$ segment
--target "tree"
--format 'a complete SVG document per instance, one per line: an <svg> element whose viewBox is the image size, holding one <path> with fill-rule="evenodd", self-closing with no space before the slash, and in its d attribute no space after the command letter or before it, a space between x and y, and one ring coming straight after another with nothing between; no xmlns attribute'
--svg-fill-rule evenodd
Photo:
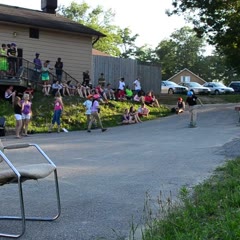
<svg viewBox="0 0 240 240"><path fill-rule="evenodd" d="M140 35L136 34L132 36L131 37L132 32L129 28L122 29L120 29L118 30L118 34L121 38L122 40L122 44L119 44L119 46L121 49L121 53L120 57L124 58L135 57L136 49L137 48L135 44L136 38Z"/></svg>
<svg viewBox="0 0 240 240"><path fill-rule="evenodd" d="M195 31L199 37L205 37L210 44L215 45L217 50L219 54L224 54L226 57L226 63L232 67L240 73L240 34L239 36L240 28L240 0L173 0L172 4L174 8L172 11L167 12L169 16L175 14L184 14L187 20L193 23Z"/></svg>
<svg viewBox="0 0 240 240"><path fill-rule="evenodd" d="M163 79L167 79L181 70L187 68L195 73L198 69L196 67L203 52L204 43L203 39L199 39L194 32L190 27L184 27L172 33L169 40L164 40L157 46L156 53L159 58L162 65L162 71Z"/></svg>
<svg viewBox="0 0 240 240"><path fill-rule="evenodd" d="M110 54L112 56L119 56L121 53L118 44L122 44L122 40L118 33L120 29L119 27L111 24L115 15L111 8L105 11L104 11L103 7L98 5L97 7L92 9L88 4L84 2L81 4L75 3L77 2L72 2L69 7L60 6L59 13L72 20L89 27L106 35L106 37L102 38L95 43L94 48L100 51Z"/></svg>

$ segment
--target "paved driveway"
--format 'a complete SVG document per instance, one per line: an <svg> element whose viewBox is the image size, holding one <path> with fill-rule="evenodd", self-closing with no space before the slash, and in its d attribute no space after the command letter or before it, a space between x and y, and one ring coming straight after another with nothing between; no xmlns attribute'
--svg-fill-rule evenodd
<svg viewBox="0 0 240 240"><path fill-rule="evenodd" d="M21 141L27 141L39 144L58 166L62 207L62 215L56 222L28 222L26 232L22 239L30 240L55 239L60 240L64 239L71 240L116 239L121 236L128 236L132 217L134 217L136 223L140 223L140 219L143 214L144 200L147 191L155 200L161 190L166 198L171 190L174 199L180 187L184 185L190 187L208 177L217 166L222 164L226 159L222 146L239 138L239 128L236 124L237 120L237 115L234 109L235 104L228 104L224 105L207 105L199 110L198 121L198 128L187 128L189 116L187 112L185 113L129 126L123 126L112 128L103 133L98 130L93 130L90 134L84 131L64 133L38 134L22 140L15 140L12 135L2 139L4 145ZM51 192L51 180L47 180L44 186L41 181L29 183L25 189L27 197L27 213L38 212L41 197L44 191ZM1 201L0 214L6 212L7 206L14 212L17 207L16 203L11 195L14 191L14 186L5 186L0 188ZM50 212L53 205L51 201L47 200L40 208L46 213ZM0 230L8 228L12 224L0 221ZM24 150L25 158L32 158L28 150ZM34 189L40 189L40 193L35 193ZM12 226L16 228L17 222ZM23 157L18 156L20 161Z"/></svg>

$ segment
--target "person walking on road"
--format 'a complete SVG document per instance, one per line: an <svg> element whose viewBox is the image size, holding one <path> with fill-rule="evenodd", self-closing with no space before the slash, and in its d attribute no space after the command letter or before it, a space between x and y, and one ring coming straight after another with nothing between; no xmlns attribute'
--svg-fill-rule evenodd
<svg viewBox="0 0 240 240"><path fill-rule="evenodd" d="M192 91L188 91L187 93L187 97L186 102L189 107L190 118L190 122L189 127L197 127L197 102L198 100L202 107L203 105L201 101Z"/></svg>
<svg viewBox="0 0 240 240"><path fill-rule="evenodd" d="M99 122L99 124L102 130L102 132L104 132L108 129L104 128L103 127L102 122L99 114L100 112L100 108L99 104L98 99L97 97L93 96L93 99L91 109L91 119L88 125L88 129L87 132L91 132L91 127L93 122L95 121Z"/></svg>

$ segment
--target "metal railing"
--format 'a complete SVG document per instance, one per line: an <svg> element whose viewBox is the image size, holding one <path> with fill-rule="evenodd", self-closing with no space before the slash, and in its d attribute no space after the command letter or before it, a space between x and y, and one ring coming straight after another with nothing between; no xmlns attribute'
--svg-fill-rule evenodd
<svg viewBox="0 0 240 240"><path fill-rule="evenodd" d="M37 71L34 63L26 59L18 57L16 60L15 70L13 71L16 73L8 72L7 72L5 76L1 77L1 83L6 85L7 83L8 85L12 84L26 87L31 84L32 88L38 88L38 86L42 85L41 76L41 71ZM62 82L73 84L75 85L75 84L79 83L79 81L70 75L70 74L63 70L62 75ZM50 70L49 74L50 78L50 82L51 84L55 81L57 80L57 76L52 72Z"/></svg>

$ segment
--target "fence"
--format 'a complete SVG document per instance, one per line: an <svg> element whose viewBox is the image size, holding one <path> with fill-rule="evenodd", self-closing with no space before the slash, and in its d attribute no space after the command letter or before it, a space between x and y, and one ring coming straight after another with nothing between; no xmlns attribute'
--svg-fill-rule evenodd
<svg viewBox="0 0 240 240"><path fill-rule="evenodd" d="M96 86L101 73L104 73L105 78L107 83L111 83L113 88L118 88L118 83L120 78L124 76L126 85L129 85L129 87L133 88L133 81L139 76L142 88L145 91L153 90L156 94L160 94L161 82L161 69L160 65L155 65L147 63L141 63L135 60L131 59L118 58L105 56L93 56L92 67L93 70L92 81L93 86Z"/></svg>

